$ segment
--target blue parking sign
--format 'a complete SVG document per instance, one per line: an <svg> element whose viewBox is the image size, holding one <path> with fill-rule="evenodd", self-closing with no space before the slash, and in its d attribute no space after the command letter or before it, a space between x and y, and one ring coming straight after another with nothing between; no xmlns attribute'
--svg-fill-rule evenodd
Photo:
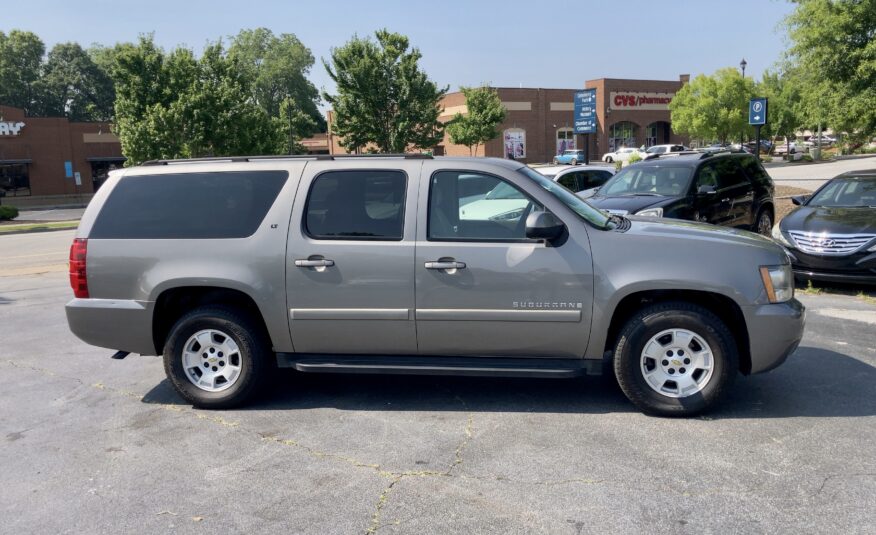
<svg viewBox="0 0 876 535"><path fill-rule="evenodd" d="M70 161L65 161L64 163L65 173L65 177L68 178L73 178L73 171L72 162Z"/></svg>
<svg viewBox="0 0 876 535"><path fill-rule="evenodd" d="M767 121L768 98L751 98L749 105L749 125L764 125Z"/></svg>
<svg viewBox="0 0 876 535"><path fill-rule="evenodd" d="M577 134L588 134L596 132L596 88L591 89L587 89L575 92L574 99L574 132Z"/></svg>

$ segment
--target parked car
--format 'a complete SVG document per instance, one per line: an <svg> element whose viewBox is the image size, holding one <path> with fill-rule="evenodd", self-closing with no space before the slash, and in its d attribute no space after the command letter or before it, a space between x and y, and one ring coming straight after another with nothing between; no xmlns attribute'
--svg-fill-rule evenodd
<svg viewBox="0 0 876 535"><path fill-rule="evenodd" d="M673 144L663 144L661 145L654 145L645 149L645 158L649 158L655 155L663 155L671 153L681 152L691 150L683 145Z"/></svg>
<svg viewBox="0 0 876 535"><path fill-rule="evenodd" d="M638 154L641 159L645 158L645 153L636 148L621 148L615 151L607 153L602 156L602 161L608 163L628 161L633 154Z"/></svg>
<svg viewBox="0 0 876 535"><path fill-rule="evenodd" d="M769 154L772 148L772 144L769 140L765 139L760 139L760 152L763 154ZM745 143L745 148L747 152L754 153L755 151L756 141L753 141Z"/></svg>
<svg viewBox="0 0 876 535"><path fill-rule="evenodd" d="M560 164L567 164L576 165L580 163L587 163L587 157L584 150L567 150L553 158L553 164L557 165Z"/></svg>
<svg viewBox="0 0 876 535"><path fill-rule="evenodd" d="M655 415L691 415L709 408L729 389L737 374L761 373L780 365L801 341L805 308L794 298L793 277L786 252L771 240L746 232L666 219L610 216L524 164L500 159L378 155L368 156L278 156L150 162L114 172L88 204L70 250L70 282L75 296L65 307L72 333L90 344L118 350L114 357L161 354L170 384L182 398L199 407L220 409L240 405L258 393L277 365L305 372L488 375L556 378L598 373L610 362L622 390L638 408ZM462 211L490 186L489 191L515 191L504 198L524 198L525 206L511 217L461 217Z"/></svg>
<svg viewBox="0 0 876 535"><path fill-rule="evenodd" d="M770 237L774 217L773 182L760 163L753 155L742 153L702 153L643 161L624 168L597 191L588 201L596 207L614 214L632 214L692 220L726 226L749 229Z"/></svg>
<svg viewBox="0 0 876 535"><path fill-rule="evenodd" d="M583 191L598 188L614 175L616 171L613 166L597 165L581 165L577 166L548 166L535 168L535 170L547 177L561 184L572 192L579 193Z"/></svg>
<svg viewBox="0 0 876 535"><path fill-rule="evenodd" d="M788 142L776 143L776 144L773 150L773 155L782 155L793 154L797 152L797 143L792 141Z"/></svg>
<svg viewBox="0 0 876 535"><path fill-rule="evenodd" d="M876 169L872 170L847 172L832 179L810 195L793 197L793 203L799 206L786 216L774 227L773 238L787 248L791 257L794 274L799 278L835 282L876 284Z"/></svg>

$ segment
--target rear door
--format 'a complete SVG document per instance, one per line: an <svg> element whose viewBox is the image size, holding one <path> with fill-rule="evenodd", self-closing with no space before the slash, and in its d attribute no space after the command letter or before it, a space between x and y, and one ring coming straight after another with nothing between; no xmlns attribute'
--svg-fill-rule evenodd
<svg viewBox="0 0 876 535"><path fill-rule="evenodd" d="M366 161L352 159L347 161L311 162L305 168L293 208L288 241L286 273L290 331L295 351L299 353L363 354L415 354L417 349L414 317L414 245L419 174L422 161L394 159Z"/></svg>
<svg viewBox="0 0 876 535"><path fill-rule="evenodd" d="M719 159L719 190L718 194L722 201L729 200L728 219L725 225L738 227L750 225L754 217L752 213L754 198L754 189L752 184L738 162L736 157L725 156Z"/></svg>
<svg viewBox="0 0 876 535"><path fill-rule="evenodd" d="M510 170L500 175L492 167L468 170L442 169L440 161L426 161L424 168L419 203L415 270L417 334L420 354L456 356L511 356L580 358L586 349L592 312L593 274L588 238L582 225L568 225L570 233L565 242L556 246L525 238L525 220L530 213L542 209L550 195L521 174L519 180L508 180ZM478 184L481 190L473 191L466 184Z"/></svg>

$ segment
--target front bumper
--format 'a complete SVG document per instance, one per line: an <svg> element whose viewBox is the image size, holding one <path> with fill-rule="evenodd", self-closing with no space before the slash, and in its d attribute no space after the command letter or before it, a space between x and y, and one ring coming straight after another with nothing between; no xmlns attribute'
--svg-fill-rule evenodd
<svg viewBox="0 0 876 535"><path fill-rule="evenodd" d="M751 374L769 371L782 364L793 351L798 347L803 335L805 319L805 306L794 298L787 302L746 307L744 311L745 318L748 329L751 360Z"/></svg>
<svg viewBox="0 0 876 535"><path fill-rule="evenodd" d="M863 252L842 256L826 255L822 256L808 254L792 248L788 252L792 262L792 266L795 276L799 278L830 282L868 284L876 284L876 253Z"/></svg>
<svg viewBox="0 0 876 535"><path fill-rule="evenodd" d="M70 330L79 338L85 342L95 346L147 355L155 355L156 351L152 335L153 302L145 301L98 299L80 299L76 298L66 304L65 309Z"/></svg>

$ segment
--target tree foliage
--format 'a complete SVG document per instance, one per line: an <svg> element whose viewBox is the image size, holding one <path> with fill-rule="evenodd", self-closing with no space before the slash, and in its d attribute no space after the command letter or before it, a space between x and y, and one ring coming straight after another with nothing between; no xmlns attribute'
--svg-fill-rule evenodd
<svg viewBox="0 0 876 535"><path fill-rule="evenodd" d="M141 36L137 45L120 48L116 54L112 74L116 85L115 128L122 142L122 150L131 165L148 159L235 155L276 154L286 151L284 131L276 118L269 117L266 111L251 98L253 92L252 83L237 61L226 54L221 43L209 44L199 60L190 49L178 48L167 54L155 45L151 36Z"/></svg>
<svg viewBox="0 0 876 535"><path fill-rule="evenodd" d="M747 112L749 99L755 95L755 87L752 78L743 78L735 68L723 68L710 76L700 75L680 89L670 103L673 130L677 133L704 140L718 140L724 143L748 129L748 121Z"/></svg>
<svg viewBox="0 0 876 535"><path fill-rule="evenodd" d="M40 102L38 85L43 57L45 53L45 46L38 36L31 32L12 30L8 35L0 31L0 104L11 106L24 109L26 113L33 113Z"/></svg>
<svg viewBox="0 0 876 535"><path fill-rule="evenodd" d="M231 39L227 55L238 64L252 81L252 96L269 116L289 119L289 111L293 113L292 122L299 124L299 130L306 137L313 132L302 132L307 129L325 131L325 121L318 109L319 94L316 88L306 77L314 63L314 59L309 49L305 47L295 35L286 33L276 36L265 27L251 30L243 30ZM285 106L287 113L280 109ZM294 114L304 114L296 118ZM305 115L310 121L304 120Z"/></svg>
<svg viewBox="0 0 876 535"><path fill-rule="evenodd" d="M782 136L793 137L795 132L805 124L803 105L800 96L800 87L797 73L790 71L766 71L757 87L758 96L768 98L768 123L762 127L762 134L766 136Z"/></svg>
<svg viewBox="0 0 876 535"><path fill-rule="evenodd" d="M323 59L323 64L337 88L337 95L324 94L324 98L333 106L335 117L332 125L333 133L343 138L341 143L346 149L354 151L373 145L383 152L403 152L411 148L432 148L443 139L443 125L437 120L440 113L439 101L447 93L447 88L440 89L419 67L420 51L416 48L409 49L409 40L405 36L385 30L376 31L376 40L355 37L344 45L331 51L331 64Z"/></svg>
<svg viewBox="0 0 876 535"><path fill-rule="evenodd" d="M495 138L500 134L496 127L505 119L506 111L496 90L485 85L477 88L461 87L460 89L466 99L467 115L457 113L447 127L451 143L469 146L470 155L476 155L479 146Z"/></svg>
<svg viewBox="0 0 876 535"><path fill-rule="evenodd" d="M42 116L66 116L72 121L107 121L112 118L115 93L111 78L78 43L61 43L54 46L49 53L38 82L40 101L34 112Z"/></svg>
<svg viewBox="0 0 876 535"><path fill-rule="evenodd" d="M806 122L810 125L827 124L836 130L869 135L876 131L876 0L797 0L797 7L786 21L788 32L792 45L788 59L789 63L799 69L798 83Z"/></svg>

